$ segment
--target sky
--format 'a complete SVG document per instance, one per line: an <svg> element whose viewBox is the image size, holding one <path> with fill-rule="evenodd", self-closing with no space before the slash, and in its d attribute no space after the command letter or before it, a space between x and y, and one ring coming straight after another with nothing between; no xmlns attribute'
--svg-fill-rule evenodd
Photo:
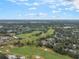
<svg viewBox="0 0 79 59"><path fill-rule="evenodd" d="M79 0L0 0L0 19L79 19Z"/></svg>

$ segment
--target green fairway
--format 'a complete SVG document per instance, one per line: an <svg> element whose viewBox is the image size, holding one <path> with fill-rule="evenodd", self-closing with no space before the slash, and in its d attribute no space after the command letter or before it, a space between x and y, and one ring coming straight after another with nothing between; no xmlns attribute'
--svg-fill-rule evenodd
<svg viewBox="0 0 79 59"><path fill-rule="evenodd" d="M13 54L19 55L30 56L35 55L43 57L45 59L72 59L70 57L63 55L61 55L55 52L51 51L47 50L49 51L46 51L40 47L36 48L38 47L30 46L25 46L27 47L23 47L17 48L19 47L11 49L10 48L10 53Z"/></svg>
<svg viewBox="0 0 79 59"><path fill-rule="evenodd" d="M54 32L54 31L55 30L50 27L46 33L45 33L41 31L34 31L30 33L20 34L16 36L19 37L23 39L24 40L20 40L23 41L24 43L24 41L28 42L28 40L31 41L35 41L42 38L46 38L52 36L53 36Z"/></svg>

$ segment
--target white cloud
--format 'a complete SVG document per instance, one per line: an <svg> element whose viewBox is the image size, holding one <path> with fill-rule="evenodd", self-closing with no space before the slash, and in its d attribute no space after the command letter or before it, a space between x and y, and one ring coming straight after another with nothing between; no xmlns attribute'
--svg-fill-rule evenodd
<svg viewBox="0 0 79 59"><path fill-rule="evenodd" d="M76 12L79 12L79 10L76 10Z"/></svg>
<svg viewBox="0 0 79 59"><path fill-rule="evenodd" d="M29 0L9 0L7 1L14 2L27 2Z"/></svg>
<svg viewBox="0 0 79 59"><path fill-rule="evenodd" d="M50 5L49 8L54 9L58 8L57 7L56 5Z"/></svg>
<svg viewBox="0 0 79 59"><path fill-rule="evenodd" d="M29 0L16 0L22 2L27 2Z"/></svg>
<svg viewBox="0 0 79 59"><path fill-rule="evenodd" d="M37 15L43 17L45 17L49 15L46 13L41 12Z"/></svg>
<svg viewBox="0 0 79 59"><path fill-rule="evenodd" d="M65 10L67 10L72 11L76 9L72 6L68 8L65 8Z"/></svg>
<svg viewBox="0 0 79 59"><path fill-rule="evenodd" d="M30 6L40 6L40 3L39 2L35 2L29 3L28 1L30 0L7 0L10 2L15 3L19 5L23 5Z"/></svg>
<svg viewBox="0 0 79 59"><path fill-rule="evenodd" d="M18 5L22 4L26 5L24 4L29 5L27 4L28 0L7 0L10 2L18 4Z"/></svg>
<svg viewBox="0 0 79 59"><path fill-rule="evenodd" d="M25 14L25 16L32 17L36 16L38 14L34 13L27 13L29 14Z"/></svg>
<svg viewBox="0 0 79 59"><path fill-rule="evenodd" d="M37 2L35 2L31 5L37 6L41 5Z"/></svg>
<svg viewBox="0 0 79 59"><path fill-rule="evenodd" d="M79 9L79 0L73 0L69 1L72 5L74 7L76 8L74 9ZM68 3L67 2L67 4L68 4Z"/></svg>
<svg viewBox="0 0 79 59"><path fill-rule="evenodd" d="M15 2L17 1L15 0L7 0L14 3Z"/></svg>
<svg viewBox="0 0 79 59"><path fill-rule="evenodd" d="M73 4L76 9L79 9L79 0L73 0Z"/></svg>
<svg viewBox="0 0 79 59"><path fill-rule="evenodd" d="M57 1L53 0L39 0L42 2L40 3L47 4L47 3L50 4L55 3Z"/></svg>
<svg viewBox="0 0 79 59"><path fill-rule="evenodd" d="M53 9L54 8L58 8L58 6L71 6L69 5L73 4L75 8L79 9L79 0L74 0L70 1L66 0L43 0L35 1L31 3L28 3L29 0L8 0L8 1L17 3L18 4L22 4L28 6L40 6L41 4L41 6L45 4L49 6L49 8Z"/></svg>
<svg viewBox="0 0 79 59"><path fill-rule="evenodd" d="M25 6L31 6L32 4L25 2L27 3L24 3Z"/></svg>
<svg viewBox="0 0 79 59"><path fill-rule="evenodd" d="M67 1L67 0L39 0L39 1L35 1L30 3L29 0L7 0L11 2L13 2L18 4L19 3L19 4L22 4L22 5L29 6L28 10L31 10L31 11L35 10L40 7L39 6L45 5L50 8L51 11L50 12L53 14L53 17L58 17L60 15L60 12L61 14L64 14L64 15L67 14L65 11L73 11L76 8L76 9L79 9L79 0L72 0L72 1ZM31 16L31 17L47 17L48 16L48 12L47 13L41 12L41 9L40 12L37 13L28 13L28 14L26 14L26 16ZM79 11L77 10L78 13ZM74 8L74 7L76 7ZM21 16L19 15L19 16ZM64 12L63 12L64 11ZM63 13L62 13L63 12ZM64 12L65 12L65 13Z"/></svg>
<svg viewBox="0 0 79 59"><path fill-rule="evenodd" d="M62 11L60 10L52 10L53 15L54 14L56 14Z"/></svg>
<svg viewBox="0 0 79 59"><path fill-rule="evenodd" d="M41 12L37 13L31 13L25 14L25 16L30 17L48 17L48 14L46 13Z"/></svg>
<svg viewBox="0 0 79 59"><path fill-rule="evenodd" d="M36 10L38 8L34 7L30 7L32 8L29 8L29 10Z"/></svg>

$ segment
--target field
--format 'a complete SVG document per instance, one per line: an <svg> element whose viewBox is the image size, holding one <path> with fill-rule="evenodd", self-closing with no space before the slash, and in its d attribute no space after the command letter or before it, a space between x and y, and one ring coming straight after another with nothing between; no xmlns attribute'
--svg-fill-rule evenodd
<svg viewBox="0 0 79 59"><path fill-rule="evenodd" d="M17 48L19 47L8 49L8 51L4 50L6 49L1 49L4 53L7 52L5 53L18 55L23 55L27 57L31 57L32 59L36 57L37 56L38 56L42 59L71 59L69 56L61 55L47 48L44 47L40 48L42 47L29 46L24 46L26 47L21 47Z"/></svg>
<svg viewBox="0 0 79 59"><path fill-rule="evenodd" d="M50 27L47 32L43 33L45 32L39 31L34 31L30 33L20 34L16 36L22 38L22 42L24 43L25 42L31 41L29 42L35 41L42 38L46 38L52 36L53 36L54 32L54 31L55 30Z"/></svg>

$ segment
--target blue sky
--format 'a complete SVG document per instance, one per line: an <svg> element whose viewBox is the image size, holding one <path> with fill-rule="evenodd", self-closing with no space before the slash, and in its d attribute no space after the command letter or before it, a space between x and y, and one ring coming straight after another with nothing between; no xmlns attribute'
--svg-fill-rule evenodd
<svg viewBox="0 0 79 59"><path fill-rule="evenodd" d="M0 0L0 19L79 19L79 0Z"/></svg>

